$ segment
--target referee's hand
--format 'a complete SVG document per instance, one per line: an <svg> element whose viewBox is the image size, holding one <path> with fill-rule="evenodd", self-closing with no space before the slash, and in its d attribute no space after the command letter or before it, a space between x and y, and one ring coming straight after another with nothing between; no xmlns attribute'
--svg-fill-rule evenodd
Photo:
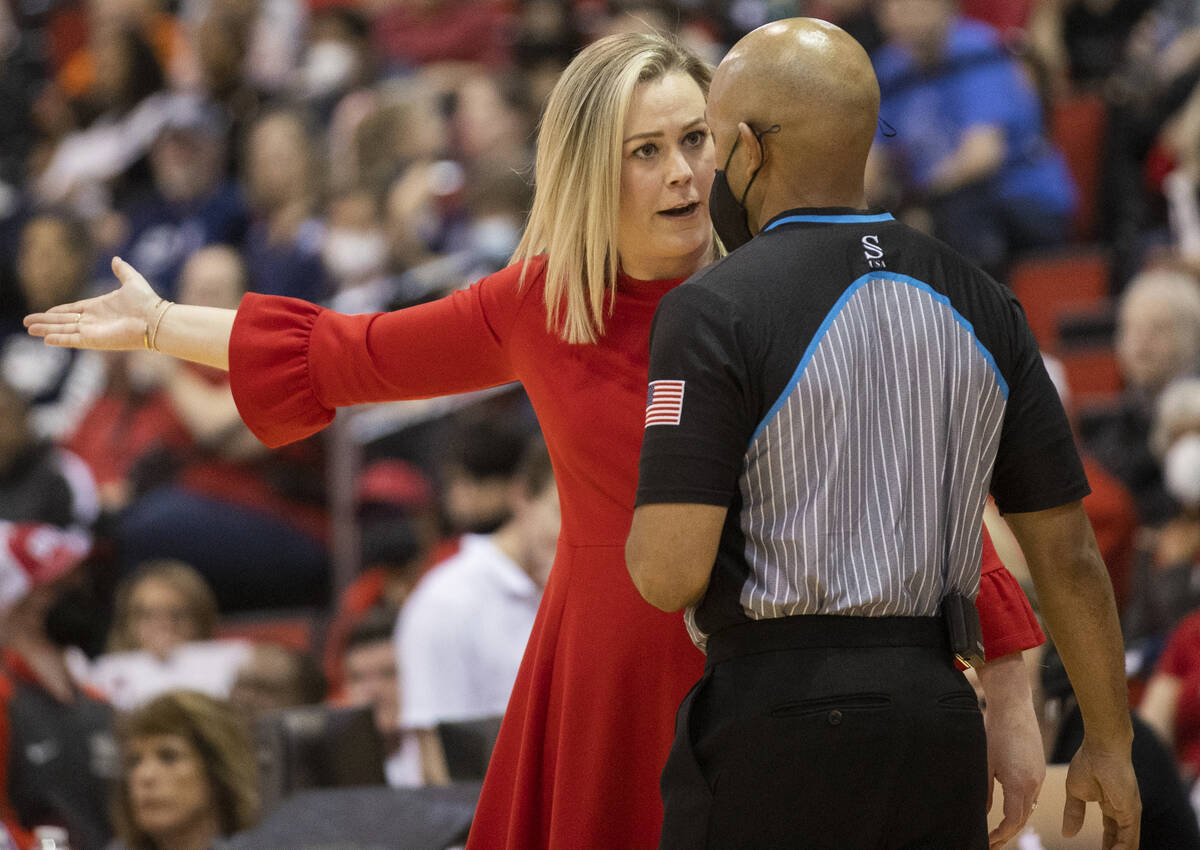
<svg viewBox="0 0 1200 850"><path fill-rule="evenodd" d="M1113 753L1091 748L1086 738L1070 763L1066 783L1067 799L1064 807L1063 836L1071 837L1078 833L1084 821L1087 800L1098 802L1103 816L1104 832L1102 850L1137 850L1140 838L1141 801L1137 783L1128 752Z"/></svg>

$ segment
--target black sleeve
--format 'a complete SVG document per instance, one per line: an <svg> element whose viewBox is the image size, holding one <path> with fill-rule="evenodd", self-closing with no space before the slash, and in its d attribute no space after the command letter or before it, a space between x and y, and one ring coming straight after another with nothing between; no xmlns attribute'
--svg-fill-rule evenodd
<svg viewBox="0 0 1200 850"><path fill-rule="evenodd" d="M659 304L651 331L648 403L636 503L694 503L727 506L736 490L747 444L753 431L746 354L739 339L737 318L727 302L700 286L686 284L669 293ZM674 394L680 393L677 421Z"/></svg>
<svg viewBox="0 0 1200 850"><path fill-rule="evenodd" d="M997 358L1009 392L990 489L1002 513L1028 512L1048 509L1080 500L1090 492L1068 420L1057 392L1047 373L1035 339L1016 299L1011 297L1008 312L1010 348Z"/></svg>

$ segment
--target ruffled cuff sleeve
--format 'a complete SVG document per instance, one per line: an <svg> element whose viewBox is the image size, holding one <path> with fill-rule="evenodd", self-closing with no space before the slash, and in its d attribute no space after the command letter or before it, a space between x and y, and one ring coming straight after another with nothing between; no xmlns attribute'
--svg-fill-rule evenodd
<svg viewBox="0 0 1200 850"><path fill-rule="evenodd" d="M1045 637L1029 602L1015 577L1006 569L996 553L985 530L979 593L975 601L980 617L987 660L994 660L1009 654L1038 646L1045 642Z"/></svg>
<svg viewBox="0 0 1200 850"><path fill-rule="evenodd" d="M229 346L229 362L231 389L241 417L254 434L268 447L277 447L306 437L325 427L333 418L334 410L321 403L315 392L309 366L309 347L312 330L323 308L298 299L250 293L243 298L235 320Z"/></svg>

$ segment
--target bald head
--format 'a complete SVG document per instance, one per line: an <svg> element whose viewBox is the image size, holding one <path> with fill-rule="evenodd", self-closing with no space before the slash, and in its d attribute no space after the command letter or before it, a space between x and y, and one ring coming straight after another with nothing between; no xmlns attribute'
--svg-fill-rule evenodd
<svg viewBox="0 0 1200 850"><path fill-rule="evenodd" d="M754 30L734 45L715 72L710 91L707 115L715 140L718 163L726 162L742 122L756 134L779 124L779 132L764 137L765 158L756 182L759 207L772 193L792 196L787 206L860 205L862 196L863 171L876 128L880 91L869 57L858 42L835 25L815 19L795 18L774 22ZM745 202L754 219L753 194ZM759 150L748 151L753 160Z"/></svg>

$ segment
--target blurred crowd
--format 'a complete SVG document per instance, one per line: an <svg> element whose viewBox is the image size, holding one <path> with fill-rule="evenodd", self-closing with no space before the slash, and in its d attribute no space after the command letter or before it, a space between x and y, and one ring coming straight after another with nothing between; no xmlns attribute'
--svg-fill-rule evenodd
<svg viewBox="0 0 1200 850"><path fill-rule="evenodd" d="M741 34L772 19L806 14L839 22L870 50L882 86L881 125L868 172L869 201L940 237L1011 286L1025 304L1077 432L1094 493L1085 501L1107 560L1127 634L1131 693L1140 715L1172 753L1185 788L1200 774L1200 214L1200 2L1192 0L231 0L0 0L0 755L0 818L16 848L66 828L72 849L204 847L249 828L298 787L325 784L434 785L480 778L552 563L559 516L553 478L527 399L515 388L455 407L389 406L353 413L338 443L320 436L270 452L241 423L225 374L142 352L103 354L49 348L23 334L22 315L113 288L110 257L125 257L168 299L232 308L247 291L293 296L354 313L398 308L436 298L508 264L532 196L532 149L541 106L563 66L589 40L629 28L669 31L714 64ZM351 549L331 544L331 493L348 493ZM1022 561L991 517L997 548L1019 576ZM1074 296L1085 267L1101 269L1095 291ZM1061 718L1063 693L1051 681L1042 692ZM332 568L350 552L352 574ZM353 464L329 456L352 448Z"/></svg>

